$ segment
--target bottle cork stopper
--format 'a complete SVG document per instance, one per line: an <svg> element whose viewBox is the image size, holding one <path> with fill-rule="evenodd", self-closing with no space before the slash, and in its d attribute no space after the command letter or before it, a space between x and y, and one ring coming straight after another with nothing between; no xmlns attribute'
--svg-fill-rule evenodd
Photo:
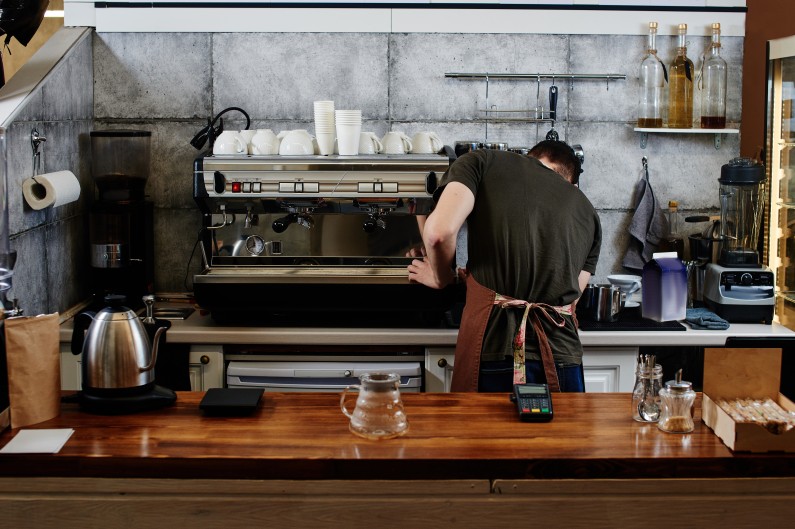
<svg viewBox="0 0 795 529"><path fill-rule="evenodd" d="M668 204L669 208L677 208L678 206L678 201L674 200L670 200Z"/></svg>
<svg viewBox="0 0 795 529"><path fill-rule="evenodd" d="M653 29L657 29L658 27L658 23L656 22L649 22L649 28Z"/></svg>
<svg viewBox="0 0 795 529"><path fill-rule="evenodd" d="M683 23L678 25L678 29L681 31L682 30L687 30L687 24Z"/></svg>

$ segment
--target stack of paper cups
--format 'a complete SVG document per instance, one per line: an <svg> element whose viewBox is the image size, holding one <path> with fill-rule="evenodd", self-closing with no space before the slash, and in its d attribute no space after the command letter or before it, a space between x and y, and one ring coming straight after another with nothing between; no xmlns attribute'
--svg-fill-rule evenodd
<svg viewBox="0 0 795 529"><path fill-rule="evenodd" d="M361 110L336 110L335 114L336 130L339 154L342 155L358 155L361 129Z"/></svg>
<svg viewBox="0 0 795 529"><path fill-rule="evenodd" d="M333 101L314 101L315 135L320 155L328 155L333 154L335 137L335 110Z"/></svg>

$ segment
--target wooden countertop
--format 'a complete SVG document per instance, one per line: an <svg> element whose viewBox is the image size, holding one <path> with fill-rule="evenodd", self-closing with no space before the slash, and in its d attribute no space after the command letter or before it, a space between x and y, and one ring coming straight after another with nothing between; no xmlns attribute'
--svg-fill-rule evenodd
<svg viewBox="0 0 795 529"><path fill-rule="evenodd" d="M474 479L569 478L772 477L795 476L795 454L734 454L701 422L698 406L695 431L684 435L662 433L652 424L637 423L629 417L630 394L556 394L553 398L555 417L551 423L520 423L507 394L402 394L411 430L402 438L378 441L363 440L348 431L346 418L340 413L338 393L265 393L261 406L252 416L229 418L204 417L198 406L203 393L178 393L177 404L163 410L121 416L105 416L82 413L74 403L63 403L61 416L30 428L74 428L75 432L59 454L0 454L0 476L292 479ZM5 445L17 431L0 433L0 446Z"/></svg>

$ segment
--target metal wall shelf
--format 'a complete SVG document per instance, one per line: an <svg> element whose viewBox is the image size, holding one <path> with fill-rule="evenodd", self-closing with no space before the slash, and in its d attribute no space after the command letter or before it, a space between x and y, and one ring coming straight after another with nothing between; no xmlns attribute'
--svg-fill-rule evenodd
<svg viewBox="0 0 795 529"><path fill-rule="evenodd" d="M647 145L648 135L650 133L656 134L660 133L677 134L714 134L714 141L715 149L720 149L721 143L721 134L739 134L739 129L730 128L716 129L688 128L668 128L664 127L658 128L647 128L635 127L634 131L641 133L640 138L640 145L641 149L645 149Z"/></svg>

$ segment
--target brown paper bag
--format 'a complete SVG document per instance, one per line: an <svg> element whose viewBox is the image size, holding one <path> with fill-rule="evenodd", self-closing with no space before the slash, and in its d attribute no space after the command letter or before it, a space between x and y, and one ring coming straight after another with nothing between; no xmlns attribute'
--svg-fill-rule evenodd
<svg viewBox="0 0 795 529"><path fill-rule="evenodd" d="M5 320L6 349L11 423L11 428L18 428L42 422L58 416L60 408L60 390L59 317L57 313L32 317L18 317Z"/></svg>

